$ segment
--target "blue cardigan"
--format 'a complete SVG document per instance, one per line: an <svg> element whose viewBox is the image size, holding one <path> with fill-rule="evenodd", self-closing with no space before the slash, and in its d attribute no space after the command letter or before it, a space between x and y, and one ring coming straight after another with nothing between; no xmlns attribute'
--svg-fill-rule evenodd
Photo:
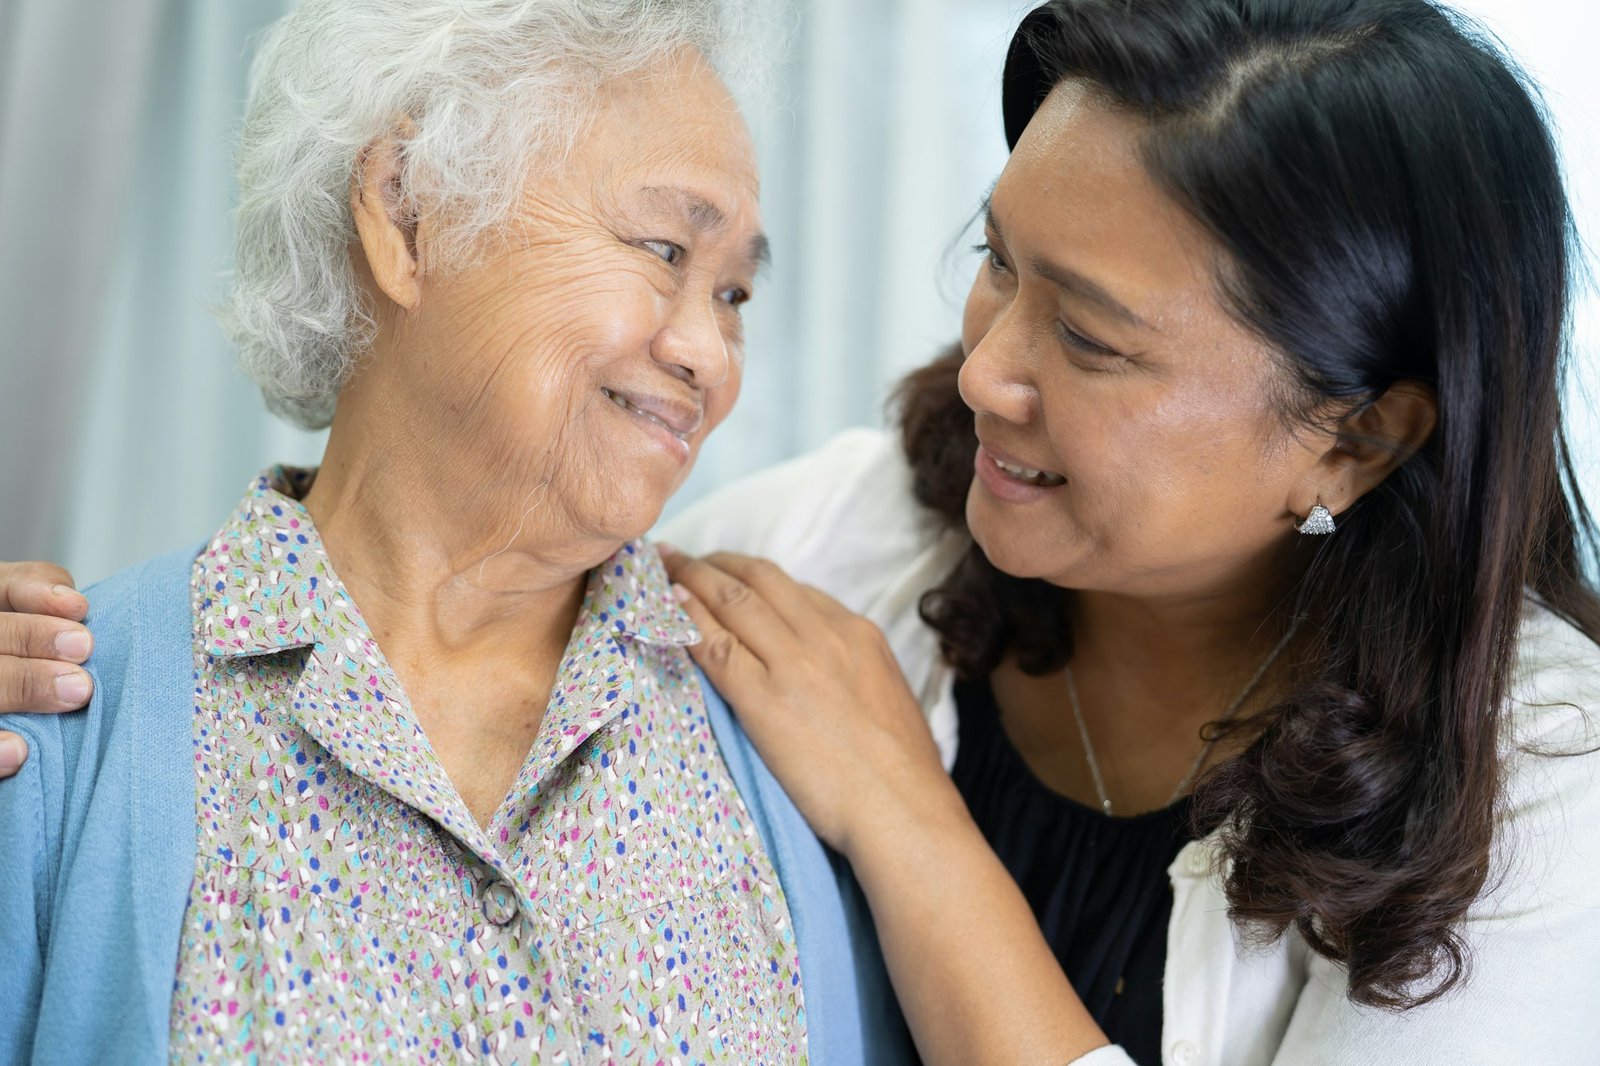
<svg viewBox="0 0 1600 1066"><path fill-rule="evenodd" d="M192 765L193 665L190 578L197 547L151 560L88 589L96 648L88 667L96 685L88 710L66 715L4 715L0 725L26 737L31 754L21 773L0 783L0 1066L25 1063L157 1063L166 1061L169 1016L181 931L196 856L195 789ZM811 1063L819 1065L911 1062L909 1042L887 979L864 899L842 860L821 845L760 759L725 705L706 681L710 720L728 766L778 871L793 919L800 958Z"/></svg>

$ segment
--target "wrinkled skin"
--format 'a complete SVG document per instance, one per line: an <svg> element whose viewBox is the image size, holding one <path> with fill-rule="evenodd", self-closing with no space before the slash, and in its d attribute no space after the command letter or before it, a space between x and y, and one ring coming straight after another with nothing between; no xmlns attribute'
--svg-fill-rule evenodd
<svg viewBox="0 0 1600 1066"><path fill-rule="evenodd" d="M592 120L567 159L530 176L511 221L463 264L444 263L438 215L399 200L399 161L407 125L368 146L351 178L351 208L358 234L350 255L378 329L342 392L321 471L306 501L340 571L399 671L447 767L469 767L488 782L480 790L453 771L462 792L491 803L526 751L587 570L650 528L737 397L745 358L741 311L767 253L760 226L758 173L749 134L725 86L697 53L685 50L600 90ZM72 710L88 700L86 605L66 571L43 564L0 565L0 710ZM428 714L467 684L506 721L474 722ZM19 736L0 732L0 777L14 773L27 754Z"/></svg>

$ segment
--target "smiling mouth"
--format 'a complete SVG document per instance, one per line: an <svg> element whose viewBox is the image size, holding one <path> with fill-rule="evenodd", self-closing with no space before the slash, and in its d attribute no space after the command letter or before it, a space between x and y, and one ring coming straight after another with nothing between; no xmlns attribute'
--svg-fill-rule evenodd
<svg viewBox="0 0 1600 1066"><path fill-rule="evenodd" d="M636 405L626 397L602 386L601 391L605 396L619 407L644 420L659 426L664 430L685 444L689 443L689 433L678 430L660 418Z"/></svg>
<svg viewBox="0 0 1600 1066"><path fill-rule="evenodd" d="M989 458L1000 471L1010 478L1040 487L1054 487L1065 484L1065 478L1057 474L1014 465L1003 462L991 455Z"/></svg>

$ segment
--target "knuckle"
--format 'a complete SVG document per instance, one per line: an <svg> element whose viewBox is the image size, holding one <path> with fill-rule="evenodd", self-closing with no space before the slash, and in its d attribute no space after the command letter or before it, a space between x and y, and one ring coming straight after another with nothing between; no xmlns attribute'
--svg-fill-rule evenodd
<svg viewBox="0 0 1600 1066"><path fill-rule="evenodd" d="M18 616L11 613L0 613L0 654L14 656L27 656L31 651L24 627L20 623Z"/></svg>
<svg viewBox="0 0 1600 1066"><path fill-rule="evenodd" d="M705 641L705 652L708 659L713 663L720 666L725 665L732 661L739 645L737 639L730 633L724 630L713 634Z"/></svg>
<svg viewBox="0 0 1600 1066"><path fill-rule="evenodd" d="M764 558L752 558L748 564L753 578L760 580L768 580L785 577L785 572L772 560Z"/></svg>
<svg viewBox="0 0 1600 1066"><path fill-rule="evenodd" d="M34 675L39 671L30 670L27 662L15 656L0 655L0 711L17 711L29 709L33 704L34 695L38 687L38 682Z"/></svg>
<svg viewBox="0 0 1600 1066"><path fill-rule="evenodd" d="M724 606L736 606L743 603L749 598L751 589L745 583L735 580L731 580L721 585L718 590L717 599Z"/></svg>
<svg viewBox="0 0 1600 1066"><path fill-rule="evenodd" d="M56 624L44 621L34 616L5 613L0 615L0 653L24 658L53 659L59 656L55 644L59 628Z"/></svg>

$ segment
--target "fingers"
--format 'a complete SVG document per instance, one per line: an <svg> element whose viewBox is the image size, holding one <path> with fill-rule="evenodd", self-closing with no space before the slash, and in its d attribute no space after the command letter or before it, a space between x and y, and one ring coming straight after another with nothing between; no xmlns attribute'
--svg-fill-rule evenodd
<svg viewBox="0 0 1600 1066"><path fill-rule="evenodd" d="M713 685L731 701L738 701L768 675L765 667L737 635L725 627L704 602L681 585L674 585L680 604L699 630L701 640L689 648L690 655L710 679Z"/></svg>
<svg viewBox="0 0 1600 1066"><path fill-rule="evenodd" d="M19 735L10 732L0 731L0 779L11 777L18 771L26 760L28 752L26 742Z"/></svg>
<svg viewBox="0 0 1600 1066"><path fill-rule="evenodd" d="M45 712L62 712L80 708L88 702L92 691L92 683L86 671L65 663L0 654L0 713L24 711Z"/></svg>
<svg viewBox="0 0 1600 1066"><path fill-rule="evenodd" d="M793 579L777 564L767 559L726 552L715 552L704 557L704 561L755 590L768 605L795 631L801 631L809 616L815 613L816 606L806 587Z"/></svg>
<svg viewBox="0 0 1600 1066"><path fill-rule="evenodd" d="M708 559L699 559L669 550L662 554L673 582L691 595L692 599L683 604L707 639L711 639L701 618L716 623L712 632L727 631L763 664L768 665L792 653L796 633L759 589Z"/></svg>
<svg viewBox="0 0 1600 1066"><path fill-rule="evenodd" d="M0 612L46 615L80 621L87 615L88 600L74 588L73 578L67 570L46 562L20 562L16 563L0 563Z"/></svg>
<svg viewBox="0 0 1600 1066"><path fill-rule="evenodd" d="M78 709L88 702L93 686L88 674L77 666L87 660L93 648L91 633L78 622L86 616L88 600L73 588L70 572L46 562L0 563L0 713L23 711L56 712ZM20 736L13 743L23 745Z"/></svg>
<svg viewBox="0 0 1600 1066"><path fill-rule="evenodd" d="M85 626L66 620L38 614L0 614L0 655L8 655L26 659L53 660L75 664L85 662L92 650L92 638Z"/></svg>

